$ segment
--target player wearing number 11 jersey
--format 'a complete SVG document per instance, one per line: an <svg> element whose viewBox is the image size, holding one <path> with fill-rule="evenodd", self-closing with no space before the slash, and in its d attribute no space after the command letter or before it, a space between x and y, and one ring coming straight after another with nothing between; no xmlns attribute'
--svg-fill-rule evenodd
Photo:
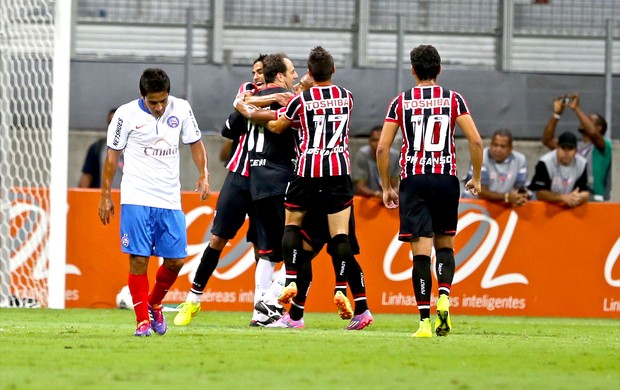
<svg viewBox="0 0 620 390"><path fill-rule="evenodd" d="M464 185L474 195L479 194L482 159L482 142L465 100L459 93L444 88L436 84L437 77L441 70L441 59L436 49L429 45L421 45L411 50L410 57L412 66L411 70L416 82L416 86L396 96L389 105L377 151L377 161L382 183L384 204L389 208L400 207L400 225L399 240L411 243L413 257L412 283L420 316L420 327L412 337L432 337L430 314L432 280L430 267L432 246L436 251L436 272L439 288L435 331L438 336L446 336L452 327L449 312L449 296L455 268L454 251L454 236L456 232L460 189L456 168L456 157L454 139L456 124L462 129L469 142L474 177ZM398 196L391 186L389 171L390 147L400 126L404 140L400 156L401 182Z"/></svg>

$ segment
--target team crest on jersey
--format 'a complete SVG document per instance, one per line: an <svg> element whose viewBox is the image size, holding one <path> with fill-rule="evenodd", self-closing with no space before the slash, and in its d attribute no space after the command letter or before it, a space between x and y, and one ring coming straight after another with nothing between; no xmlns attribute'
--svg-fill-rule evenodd
<svg viewBox="0 0 620 390"><path fill-rule="evenodd" d="M176 116L172 116L168 118L167 121L168 126L172 128L176 128L179 124L179 120Z"/></svg>
<svg viewBox="0 0 620 390"><path fill-rule="evenodd" d="M121 243L124 247L128 247L129 245L129 239L128 234L124 234L121 239Z"/></svg>

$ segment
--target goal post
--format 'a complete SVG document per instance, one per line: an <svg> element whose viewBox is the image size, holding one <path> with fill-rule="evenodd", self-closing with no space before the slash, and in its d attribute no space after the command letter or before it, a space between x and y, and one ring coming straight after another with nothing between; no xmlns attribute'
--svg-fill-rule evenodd
<svg viewBox="0 0 620 390"><path fill-rule="evenodd" d="M69 109L70 71L72 14L71 9L72 1L63 1L57 0L55 8L54 33L53 80L52 109L52 132L51 167L52 171L50 187L50 243L48 251L48 307L58 309L65 309L66 250L67 238L66 234L68 205L67 200L68 163Z"/></svg>
<svg viewBox="0 0 620 390"><path fill-rule="evenodd" d="M67 196L67 163L71 9L72 1L56 0L14 0L0 2L0 306L39 306L64 309L65 287Z"/></svg>

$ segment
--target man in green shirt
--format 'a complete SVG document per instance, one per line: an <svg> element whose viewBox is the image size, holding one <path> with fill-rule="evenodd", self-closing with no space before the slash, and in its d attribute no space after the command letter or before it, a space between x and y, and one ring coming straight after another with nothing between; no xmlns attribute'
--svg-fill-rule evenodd
<svg viewBox="0 0 620 390"><path fill-rule="evenodd" d="M612 144L610 140L604 136L607 129L607 122L601 114L586 114L581 110L578 93L555 98L553 105L553 113L544 130L542 141L549 149L556 149L558 139L554 137L555 129L566 106L574 110L580 122L579 131L584 138L578 143L577 152L588 160L588 176L590 180L589 186L592 190L591 195L591 201L609 201L611 192L611 180Z"/></svg>

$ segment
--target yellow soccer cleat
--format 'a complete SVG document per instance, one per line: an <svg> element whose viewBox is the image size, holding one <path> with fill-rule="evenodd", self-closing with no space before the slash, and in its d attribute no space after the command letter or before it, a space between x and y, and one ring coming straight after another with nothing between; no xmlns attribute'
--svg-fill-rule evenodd
<svg viewBox="0 0 620 390"><path fill-rule="evenodd" d="M278 297L277 300L278 300L278 304L282 305L289 304L292 298L294 298L297 294L298 290L295 282L291 282L289 285L285 286L281 293Z"/></svg>
<svg viewBox="0 0 620 390"><path fill-rule="evenodd" d="M447 336L451 329L451 323L449 311L450 307L449 295L441 294L437 301L437 318L435 324L435 331L438 336Z"/></svg>
<svg viewBox="0 0 620 390"><path fill-rule="evenodd" d="M192 302L186 302L181 303L178 307L179 311L174 319L174 324L178 326L185 326L189 324L194 316L196 316L201 309L200 303L196 304Z"/></svg>
<svg viewBox="0 0 620 390"><path fill-rule="evenodd" d="M339 315L343 320L350 319L353 317L353 310L349 299L340 291L337 291L334 297L334 302L338 309Z"/></svg>
<svg viewBox="0 0 620 390"><path fill-rule="evenodd" d="M426 319L420 321L419 328L412 336L412 337L417 338L431 338L432 336L430 318L424 318Z"/></svg>

